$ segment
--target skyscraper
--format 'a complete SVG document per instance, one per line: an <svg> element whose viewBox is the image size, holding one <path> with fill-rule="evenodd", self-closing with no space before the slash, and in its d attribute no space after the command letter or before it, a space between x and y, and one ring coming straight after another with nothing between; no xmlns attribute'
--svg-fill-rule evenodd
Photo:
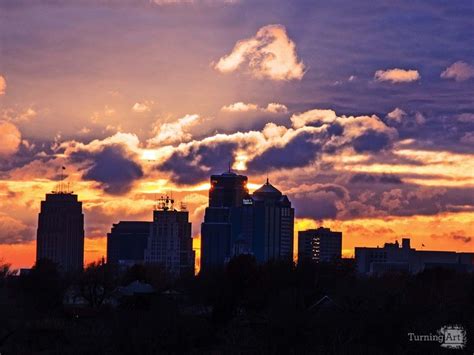
<svg viewBox="0 0 474 355"><path fill-rule="evenodd" d="M219 175L212 175L210 179L211 186L209 192L209 207L240 207L244 198L248 197L249 192L247 186L248 179L247 176L237 175L229 170L229 171Z"/></svg>
<svg viewBox="0 0 474 355"><path fill-rule="evenodd" d="M282 194L279 190L269 183L268 178L266 183L252 194L253 206L253 251L258 262L265 262L276 259L287 260L293 260L293 240L294 218L294 210L287 196Z"/></svg>
<svg viewBox="0 0 474 355"><path fill-rule="evenodd" d="M320 228L301 231L298 234L298 262L301 263L310 261L315 262L329 262L338 260L341 258L342 246L342 232L338 232L332 231L328 228L318 227Z"/></svg>
<svg viewBox="0 0 474 355"><path fill-rule="evenodd" d="M107 234L107 263L116 264L127 266L131 266L135 264L144 263L145 259L145 250L147 247L148 239L150 234L152 222L132 221L121 221L118 223L113 225L111 232Z"/></svg>
<svg viewBox="0 0 474 355"><path fill-rule="evenodd" d="M145 252L145 262L158 264L162 266L171 274L175 276L192 275L194 272L194 261L195 257L192 247L191 223L189 221L189 214L187 210L179 211L173 208L173 204L170 198L161 199L157 209L153 211L153 218Z"/></svg>
<svg viewBox="0 0 474 355"><path fill-rule="evenodd" d="M241 208L245 201L249 199L249 194L247 186L247 177L233 173L230 170L220 175L212 175L210 179L209 204L205 211L204 221L201 227L201 269L205 270L221 266L232 257L232 249L233 241L237 238L242 225Z"/></svg>
<svg viewBox="0 0 474 355"><path fill-rule="evenodd" d="M38 220L37 239L37 247L36 260L48 259L58 264L61 271L65 272L81 270L83 268L84 252L84 216L82 212L82 202L78 201L78 196L68 192L59 191L47 194L45 201L41 201L41 209Z"/></svg>
<svg viewBox="0 0 474 355"><path fill-rule="evenodd" d="M263 186L250 195L247 188L247 177L235 174L229 171L221 175L211 175L211 188L209 192L209 206L206 210L201 230L202 237L201 250L201 259L202 271L216 267L222 267L231 257L241 254L253 254L260 263L275 259L293 260L293 239L294 211L288 198L267 181Z"/></svg>

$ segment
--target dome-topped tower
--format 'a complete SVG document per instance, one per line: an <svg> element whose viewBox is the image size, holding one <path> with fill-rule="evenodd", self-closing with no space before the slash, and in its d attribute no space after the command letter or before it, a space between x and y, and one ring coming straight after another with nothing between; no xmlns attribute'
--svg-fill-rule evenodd
<svg viewBox="0 0 474 355"><path fill-rule="evenodd" d="M253 198L257 200L268 199L280 199L282 195L282 193L275 187L271 184L270 185L269 180L268 177L266 183L259 188L259 189L255 190L253 194Z"/></svg>

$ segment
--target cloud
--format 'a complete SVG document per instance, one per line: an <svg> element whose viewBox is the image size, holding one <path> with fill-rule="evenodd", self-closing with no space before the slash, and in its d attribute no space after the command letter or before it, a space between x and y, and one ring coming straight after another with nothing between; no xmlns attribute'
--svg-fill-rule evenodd
<svg viewBox="0 0 474 355"><path fill-rule="evenodd" d="M253 76L259 79L284 80L301 80L305 72L305 67L303 63L297 56L295 43L288 36L285 27L281 25L277 24L275 25L268 25L260 28L255 36L250 38L238 41L234 47L231 53L220 58L217 63L213 63L214 68L223 73L228 73L236 71L240 67L246 65Z"/></svg>
<svg viewBox="0 0 474 355"><path fill-rule="evenodd" d="M271 147L267 149L261 154L252 159L248 165L248 169L256 171L265 171L271 169L291 168L304 166L310 163L316 156L321 149L321 143L318 141L317 136L309 132L302 131L293 137L284 145Z"/></svg>
<svg viewBox="0 0 474 355"><path fill-rule="evenodd" d="M366 152L377 152L388 147L390 143L390 139L389 135L383 132L378 132L372 129L369 129L361 135L357 137L353 140L353 146L355 151L359 153Z"/></svg>
<svg viewBox="0 0 474 355"><path fill-rule="evenodd" d="M292 115L290 119L294 128L300 128L305 126L305 125L317 123L319 125L324 124L331 123L335 122L337 117L335 111L332 110L314 109L313 110L307 111L303 113L299 114Z"/></svg>
<svg viewBox="0 0 474 355"><path fill-rule="evenodd" d="M62 156L68 158L72 164L76 166L78 171L80 171L84 180L96 181L103 190L108 193L118 195L126 193L131 190L135 181L144 176L141 165L137 161L140 152L139 145L139 140L136 135L127 133L118 133L102 140L94 140L87 144L74 141L69 141L61 143L56 149L58 151L63 151Z"/></svg>
<svg viewBox="0 0 474 355"><path fill-rule="evenodd" d="M23 222L10 216L0 214L0 244L20 244L34 239L34 232L32 228L33 227L29 227Z"/></svg>
<svg viewBox="0 0 474 355"><path fill-rule="evenodd" d="M113 116L116 112L114 108L112 108L107 105L106 105L102 111L94 111L90 118L93 123L97 123L108 118Z"/></svg>
<svg viewBox="0 0 474 355"><path fill-rule="evenodd" d="M398 176L385 174L377 175L373 174L357 173L350 178L349 183L354 184L368 184L370 185L378 183L379 184L403 184L402 180Z"/></svg>
<svg viewBox="0 0 474 355"><path fill-rule="evenodd" d="M277 103L269 103L265 109L264 110L264 111L272 113L286 113L288 112L288 108L285 105Z"/></svg>
<svg viewBox="0 0 474 355"><path fill-rule="evenodd" d="M455 240L459 240L465 243L470 243L472 241L472 237L468 237L463 235L459 235L455 234L456 235L452 235L452 238Z"/></svg>
<svg viewBox="0 0 474 355"><path fill-rule="evenodd" d="M108 145L103 147L98 151L93 152L84 150L75 152L71 154L70 158L73 162L82 164L83 173L82 178L85 180L90 180L98 182L102 189L109 194L118 195L124 194L132 189L134 181L143 177L143 172L141 167L126 150L124 146L118 145Z"/></svg>
<svg viewBox="0 0 474 355"><path fill-rule="evenodd" d="M473 145L474 147L474 132L466 132L461 138L460 140L461 142L466 144Z"/></svg>
<svg viewBox="0 0 474 355"><path fill-rule="evenodd" d="M6 91L6 85L7 87L6 80L1 74L0 77L0 96L4 95Z"/></svg>
<svg viewBox="0 0 474 355"><path fill-rule="evenodd" d="M406 117L406 112L398 107L394 109L394 110L387 114L387 118L396 122L400 123L405 115Z"/></svg>
<svg viewBox="0 0 474 355"><path fill-rule="evenodd" d="M0 121L0 157L7 157L17 152L20 146L21 142L21 134L17 127L12 123L5 121Z"/></svg>
<svg viewBox="0 0 474 355"><path fill-rule="evenodd" d="M162 145L178 143L190 140L192 136L187 130L192 127L196 125L200 121L200 116L196 114L187 114L187 115L179 119L175 122L160 124L157 123L155 130L155 136L147 141L148 146L158 146Z"/></svg>
<svg viewBox="0 0 474 355"><path fill-rule="evenodd" d="M289 168L304 167L318 160L321 156L328 155L332 157L338 155L338 151L353 148L357 153L374 154L389 147L398 136L397 129L388 126L376 116L337 116L333 110L311 110L291 117L293 128L268 122L261 131L238 132L231 134L216 134L200 140L191 140L174 147L169 146L157 148L158 161L156 169L170 173L172 178L179 183L194 183L208 176L210 172L224 171L228 161L233 162L234 169L257 172Z"/></svg>
<svg viewBox="0 0 474 355"><path fill-rule="evenodd" d="M228 163L234 159L234 152L238 144L235 142L209 141L211 142L199 143L190 145L185 151L175 151L164 163L159 166L159 170L171 173L172 180L180 184L193 184L201 182L209 178L210 174L214 172L224 172Z"/></svg>
<svg viewBox="0 0 474 355"><path fill-rule="evenodd" d="M0 118L6 121L15 122L29 122L35 118L37 117L37 112L32 107L28 107L28 108L20 110L19 109L9 108L3 109L0 114Z"/></svg>
<svg viewBox="0 0 474 355"><path fill-rule="evenodd" d="M258 105L254 104L248 104L242 102L238 102L225 106L221 107L221 111L228 112L244 112L255 111L259 109Z"/></svg>
<svg viewBox="0 0 474 355"><path fill-rule="evenodd" d="M465 123L474 123L474 113L463 113L457 116L457 121Z"/></svg>
<svg viewBox="0 0 474 355"><path fill-rule="evenodd" d="M220 111L231 113L250 112L255 111L259 111L265 113L278 114L287 113L288 109L285 105L278 103L270 103L265 107L261 107L256 104L239 102L238 102L222 107Z"/></svg>
<svg viewBox="0 0 474 355"><path fill-rule="evenodd" d="M298 217L310 217L317 220L326 219L335 219L349 199L349 192L345 187L335 184L314 184L309 186L303 186L294 193L290 193L290 197L293 203L299 207L297 211ZM314 206L318 206L318 208L314 208Z"/></svg>
<svg viewBox="0 0 474 355"><path fill-rule="evenodd" d="M144 102L139 102L135 103L132 107L132 111L139 113L149 112L151 111L150 102L146 101Z"/></svg>
<svg viewBox="0 0 474 355"><path fill-rule="evenodd" d="M419 80L421 76L417 70L409 70L394 68L395 69L381 70L377 70L374 75L374 79L377 81L382 82L388 81L392 83L404 83L411 82Z"/></svg>
<svg viewBox="0 0 474 355"><path fill-rule="evenodd" d="M444 79L453 79L456 81L464 81L469 79L474 78L474 66L468 64L468 63L461 61L457 61L448 67L441 73L440 77Z"/></svg>

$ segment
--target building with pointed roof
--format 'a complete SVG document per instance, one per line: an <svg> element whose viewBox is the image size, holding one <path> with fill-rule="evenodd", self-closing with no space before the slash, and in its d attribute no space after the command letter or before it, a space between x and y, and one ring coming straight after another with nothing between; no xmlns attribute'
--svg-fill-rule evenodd
<svg viewBox="0 0 474 355"><path fill-rule="evenodd" d="M247 187L247 177L229 171L222 174L211 176L211 187L209 191L209 206L206 210L201 230L202 237L201 250L201 267L203 271L214 268L221 267L234 256L242 254L253 254L259 262L263 263L273 259L293 260L293 242L294 210L287 196L282 194L277 188L270 184L269 180L252 194L249 194Z"/></svg>
<svg viewBox="0 0 474 355"><path fill-rule="evenodd" d="M286 195L284 195L267 180L268 181L252 194L253 206L253 225L252 246L253 252L258 262L266 262L271 260L280 259L292 261L293 255L294 208Z"/></svg>

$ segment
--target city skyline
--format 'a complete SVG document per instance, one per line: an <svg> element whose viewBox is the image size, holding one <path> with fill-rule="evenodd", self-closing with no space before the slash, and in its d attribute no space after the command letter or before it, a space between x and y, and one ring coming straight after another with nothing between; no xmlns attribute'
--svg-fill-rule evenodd
<svg viewBox="0 0 474 355"><path fill-rule="evenodd" d="M154 207L155 197L172 193L174 198L187 204L195 243L199 247L200 226L208 203L209 176L231 170L249 177L247 185L251 194L269 178L271 183L289 197L295 210L295 254L298 231L324 226L343 233L343 256L354 256L354 246L376 246L408 236L416 249L474 251L474 106L471 98L474 87L474 49L467 44L474 10L468 1L457 2L456 8L447 3L413 4L407 1L355 4L342 2L338 5L280 2L269 11L270 2L228 1L81 1L75 5L65 2L0 1L0 141L0 258L16 267L31 267L35 260L37 219L41 200L52 191L63 173L83 204L85 231L85 263L95 261L106 255L106 236L113 224L121 220L146 221Z"/></svg>

